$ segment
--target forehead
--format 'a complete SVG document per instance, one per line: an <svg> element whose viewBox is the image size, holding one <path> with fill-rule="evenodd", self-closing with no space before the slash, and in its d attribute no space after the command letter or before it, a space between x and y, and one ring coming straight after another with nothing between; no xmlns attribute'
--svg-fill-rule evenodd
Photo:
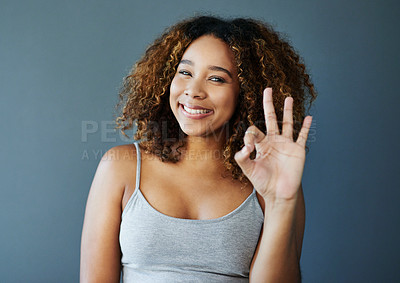
<svg viewBox="0 0 400 283"><path fill-rule="evenodd" d="M228 45L222 40L211 35L205 35L198 38L191 43L188 47L183 55L182 59L187 59L192 61L196 64L215 65L220 65L225 68L236 69L234 55L232 51Z"/></svg>

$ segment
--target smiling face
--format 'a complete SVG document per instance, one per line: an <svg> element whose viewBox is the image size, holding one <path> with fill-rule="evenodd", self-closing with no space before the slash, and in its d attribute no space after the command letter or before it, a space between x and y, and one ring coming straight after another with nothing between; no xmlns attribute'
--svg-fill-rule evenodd
<svg viewBox="0 0 400 283"><path fill-rule="evenodd" d="M239 84L237 76L237 69L234 63L234 56L228 45L221 40L210 35L206 35L200 37L192 42L184 53L170 87L170 106L183 132L188 135L199 136L208 136L219 132L227 121L232 117L236 106L239 92Z"/></svg>

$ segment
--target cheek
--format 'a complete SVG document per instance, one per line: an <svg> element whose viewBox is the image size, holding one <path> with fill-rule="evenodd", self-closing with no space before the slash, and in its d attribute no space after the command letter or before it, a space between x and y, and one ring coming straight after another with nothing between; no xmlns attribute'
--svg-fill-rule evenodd
<svg viewBox="0 0 400 283"><path fill-rule="evenodd" d="M171 83L170 88L170 97L169 95L170 106L172 107L174 103L172 102L175 100L177 91L176 81L175 78L174 78Z"/></svg>
<svg viewBox="0 0 400 283"><path fill-rule="evenodd" d="M175 77L174 78L171 83L170 88L170 92L171 96L175 96L179 94L182 88L182 83L180 83L180 80Z"/></svg>
<svg viewBox="0 0 400 283"><path fill-rule="evenodd" d="M179 80L174 77L174 78L171 83L170 88L169 103L170 108L176 117L177 113L177 101L179 97L180 91Z"/></svg>
<svg viewBox="0 0 400 283"><path fill-rule="evenodd" d="M222 106L223 104L224 106L224 107L230 114L233 113L237 105L237 102L238 96L231 92L230 92L224 96L226 98L221 101Z"/></svg>

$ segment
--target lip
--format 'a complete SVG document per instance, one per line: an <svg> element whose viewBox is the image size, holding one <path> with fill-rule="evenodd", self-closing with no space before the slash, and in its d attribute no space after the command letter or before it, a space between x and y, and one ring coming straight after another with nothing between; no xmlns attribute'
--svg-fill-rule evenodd
<svg viewBox="0 0 400 283"><path fill-rule="evenodd" d="M184 104L179 104L179 108L181 112L182 112L185 117L192 119L202 119L211 115L214 113L212 110L210 112L202 114L192 114L184 110L183 105ZM196 109L206 109L204 108L193 108L188 106L189 108ZM187 106L187 104L184 105Z"/></svg>
<svg viewBox="0 0 400 283"><path fill-rule="evenodd" d="M179 103L183 105L184 105L189 108L194 109L210 110L212 109L209 109L196 105L188 103Z"/></svg>

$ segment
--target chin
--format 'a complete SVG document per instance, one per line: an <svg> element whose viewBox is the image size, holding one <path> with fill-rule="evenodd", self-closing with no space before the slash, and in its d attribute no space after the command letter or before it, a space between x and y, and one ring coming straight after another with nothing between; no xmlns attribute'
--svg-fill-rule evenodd
<svg viewBox="0 0 400 283"><path fill-rule="evenodd" d="M200 131L192 130L182 130L183 134L184 133L188 136L194 136L199 137L204 135L204 132Z"/></svg>

